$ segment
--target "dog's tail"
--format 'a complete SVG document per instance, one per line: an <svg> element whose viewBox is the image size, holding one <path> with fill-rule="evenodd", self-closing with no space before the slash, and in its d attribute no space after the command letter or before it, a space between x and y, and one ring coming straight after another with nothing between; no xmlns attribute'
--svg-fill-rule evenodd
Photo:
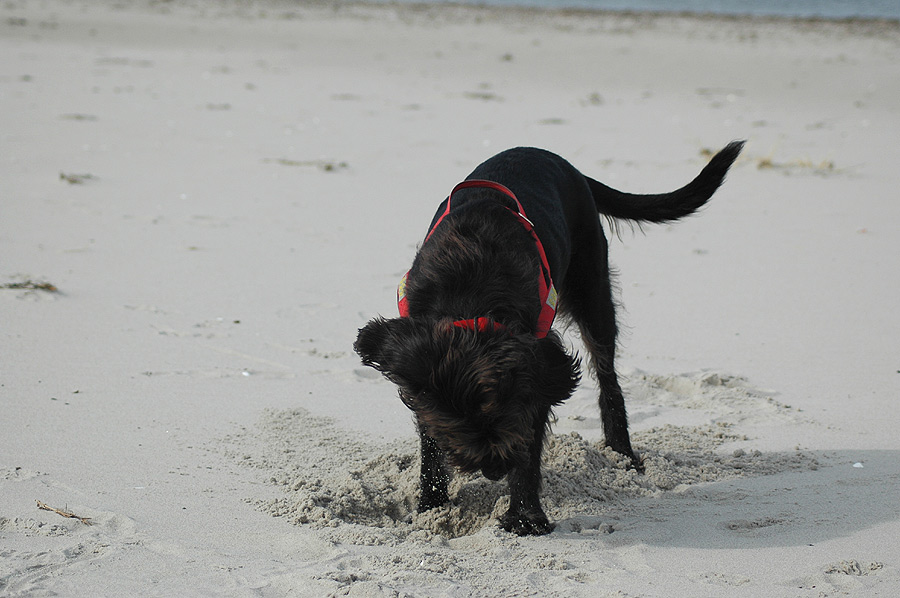
<svg viewBox="0 0 900 598"><path fill-rule="evenodd" d="M626 219L641 222L661 223L678 219L694 212L706 203L722 183L728 170L738 156L744 145L745 141L733 141L715 155L694 180L676 191L660 194L631 194L618 191L588 177L587 178L598 212L611 218Z"/></svg>

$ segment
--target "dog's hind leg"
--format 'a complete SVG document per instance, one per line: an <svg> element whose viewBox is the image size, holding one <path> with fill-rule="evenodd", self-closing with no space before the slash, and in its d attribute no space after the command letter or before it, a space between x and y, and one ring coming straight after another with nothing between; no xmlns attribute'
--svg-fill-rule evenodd
<svg viewBox="0 0 900 598"><path fill-rule="evenodd" d="M615 358L617 327L610 269L608 263L606 239L598 229L598 235L588 248L581 248L573 257L561 296L564 308L574 322L578 324L583 342L589 354L591 368L600 387L599 403L606 444L619 453L631 459L633 468L641 469L640 463L633 451L630 440L624 399L615 370Z"/></svg>
<svg viewBox="0 0 900 598"><path fill-rule="evenodd" d="M418 505L418 511L423 512L449 502L448 491L449 476L445 467L442 451L434 440L426 432L423 425L419 424L419 431L421 447L420 494Z"/></svg>

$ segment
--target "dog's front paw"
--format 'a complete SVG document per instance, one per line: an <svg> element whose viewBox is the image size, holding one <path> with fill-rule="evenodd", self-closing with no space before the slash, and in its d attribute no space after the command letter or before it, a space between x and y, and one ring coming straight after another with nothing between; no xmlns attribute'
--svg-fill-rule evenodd
<svg viewBox="0 0 900 598"><path fill-rule="evenodd" d="M630 464L629 462L628 468L633 470L641 474L645 473L645 468L644 464L643 459L636 456L632 456Z"/></svg>
<svg viewBox="0 0 900 598"><path fill-rule="evenodd" d="M554 526L549 521L543 511L538 508L525 511L514 511L511 509L501 518L500 524L503 529L521 536L532 535L543 535L548 534L552 531Z"/></svg>

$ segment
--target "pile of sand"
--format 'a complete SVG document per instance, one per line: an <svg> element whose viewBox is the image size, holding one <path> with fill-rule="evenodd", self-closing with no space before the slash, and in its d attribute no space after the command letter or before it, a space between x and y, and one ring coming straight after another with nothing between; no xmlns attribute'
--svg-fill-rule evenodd
<svg viewBox="0 0 900 598"><path fill-rule="evenodd" d="M431 541L434 536L453 538L469 535L495 523L509 505L506 481L491 482L478 475L455 475L450 486L451 504L419 514L415 510L418 488L417 442L413 439L382 445L344 431L331 419L314 416L302 409L268 411L255 428L228 438L229 452L246 464L264 471L265 479L282 489L284 494L273 499L248 498L266 512L298 524L329 530L334 541L368 544L391 544L410 539ZM676 376L655 376L638 372L629 375L626 390L641 409L651 405L715 411L716 422L698 426L664 425L634 432L633 441L646 466L643 474L627 468L627 460L598 442L587 441L577 432L550 435L545 449L543 505L560 531L580 531L585 528L612 530L602 517L631 499L684 490L688 486L750 475L768 475L791 469L818 467L814 458L801 452L768 453L740 448L723 451L723 445L748 439L734 430L736 421L764 417L790 417L792 410L738 378L711 373Z"/></svg>

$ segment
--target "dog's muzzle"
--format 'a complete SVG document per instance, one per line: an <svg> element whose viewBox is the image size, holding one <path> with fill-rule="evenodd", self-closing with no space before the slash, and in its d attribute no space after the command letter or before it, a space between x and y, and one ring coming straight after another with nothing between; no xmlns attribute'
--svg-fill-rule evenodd
<svg viewBox="0 0 900 598"><path fill-rule="evenodd" d="M504 468L497 466L486 466L482 468L482 473L484 477L491 481L498 481L505 476L507 472Z"/></svg>

